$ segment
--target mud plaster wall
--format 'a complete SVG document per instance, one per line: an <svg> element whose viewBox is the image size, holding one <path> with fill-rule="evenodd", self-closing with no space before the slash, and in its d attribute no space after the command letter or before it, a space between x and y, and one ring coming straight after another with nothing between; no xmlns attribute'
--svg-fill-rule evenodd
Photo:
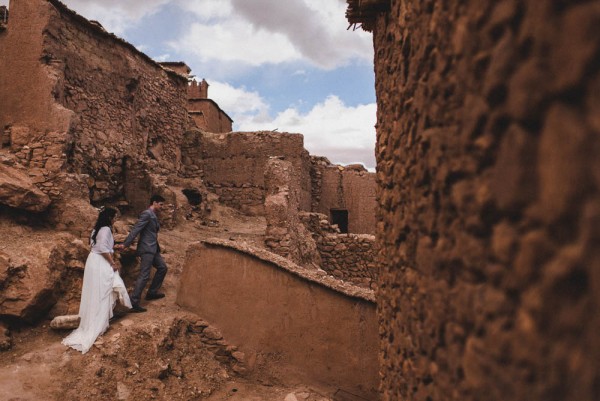
<svg viewBox="0 0 600 401"><path fill-rule="evenodd" d="M188 110L191 112L197 112L191 114L198 128L204 130L215 133L224 133L232 131L232 122L228 117L218 106L215 102L209 99L189 99L188 106Z"/></svg>
<svg viewBox="0 0 600 401"><path fill-rule="evenodd" d="M375 399L378 378L377 363L377 324L374 304L363 299L351 297L302 278L273 264L236 250L220 246L199 244L190 246L186 259L177 298L178 304L200 315L209 322L219 328L223 335L243 351L250 369L261 363L275 363L278 377L284 383L294 383L306 379L371 399Z"/></svg>
<svg viewBox="0 0 600 401"><path fill-rule="evenodd" d="M313 211L327 215L331 222L331 209L344 209L348 211L348 232L359 234L374 234L376 223L376 187L375 174L364 171L358 171L334 165L324 165L320 163L313 163L313 169L318 170L312 174L318 178L316 186L313 182L313 197L318 200L313 203Z"/></svg>
<svg viewBox="0 0 600 401"><path fill-rule="evenodd" d="M499 0L396 1L374 21L375 64L378 111L377 175L380 201L378 239L384 250L378 300L380 321L383 400L596 400L600 398L600 201L600 159L598 155L600 135L600 1Z"/></svg>
<svg viewBox="0 0 600 401"><path fill-rule="evenodd" d="M282 156L285 160L290 161L293 167L293 181L289 185L298 188L300 210L310 210L310 189L309 156L303 145L303 136L299 134L264 132L233 132L228 134L220 134L202 133L200 137L201 157L199 168L202 172L202 178L207 188L219 195L221 202L246 212L262 214L265 194L264 175L267 160L271 157Z"/></svg>

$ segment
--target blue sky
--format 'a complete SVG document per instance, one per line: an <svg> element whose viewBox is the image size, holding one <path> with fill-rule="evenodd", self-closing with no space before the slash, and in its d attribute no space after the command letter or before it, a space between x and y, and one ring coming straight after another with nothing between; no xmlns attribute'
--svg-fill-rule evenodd
<svg viewBox="0 0 600 401"><path fill-rule="evenodd" d="M61 0L69 7L88 19L97 20L109 31L126 40L157 61L185 61L199 80L203 78L209 82L209 94L234 121L234 130L244 131L265 130L300 133L304 135L306 147L312 155L327 156L332 162L341 164L362 163L372 171L375 166L374 155L376 111L374 89L373 56L371 33L349 29L345 18L346 0ZM0 5L7 5L8 0L0 0Z"/></svg>

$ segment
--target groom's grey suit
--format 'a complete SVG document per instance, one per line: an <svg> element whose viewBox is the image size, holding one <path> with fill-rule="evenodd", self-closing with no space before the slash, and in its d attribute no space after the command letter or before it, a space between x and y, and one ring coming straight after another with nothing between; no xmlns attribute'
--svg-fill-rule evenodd
<svg viewBox="0 0 600 401"><path fill-rule="evenodd" d="M158 233L160 226L158 219L155 213L150 208L143 211L140 215L138 220L123 244L124 247L129 247L136 237L139 235L137 247L137 253L141 260L140 267L140 272L135 284L134 290L130 298L133 305L139 305L142 293L150 276L151 267L153 266L157 269L147 294L156 294L160 288L167 272L167 267L160 253L160 246L158 242Z"/></svg>

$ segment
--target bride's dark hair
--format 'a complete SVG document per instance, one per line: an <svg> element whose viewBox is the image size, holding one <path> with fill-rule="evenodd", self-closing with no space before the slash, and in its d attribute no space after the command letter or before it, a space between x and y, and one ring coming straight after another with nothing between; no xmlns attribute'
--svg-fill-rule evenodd
<svg viewBox="0 0 600 401"><path fill-rule="evenodd" d="M95 244L97 235L99 231L102 227L107 226L112 230L112 219L116 216L117 212L116 208L109 207L105 207L107 208L102 208L100 212L92 233L91 239L93 244Z"/></svg>

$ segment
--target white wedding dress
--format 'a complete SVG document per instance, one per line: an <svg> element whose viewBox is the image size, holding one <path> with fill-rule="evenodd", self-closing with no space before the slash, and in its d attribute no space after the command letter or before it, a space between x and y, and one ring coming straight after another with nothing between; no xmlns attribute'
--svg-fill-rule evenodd
<svg viewBox="0 0 600 401"><path fill-rule="evenodd" d="M128 308L132 307L125 285L118 271L114 271L109 263L101 254L106 253L113 253L114 241L110 228L105 226L100 229L86 262L84 273L81 299L79 311L80 322L79 327L64 339L61 343L85 354L91 347L98 337L106 331L109 325L109 319L113 317L113 309L117 301Z"/></svg>

